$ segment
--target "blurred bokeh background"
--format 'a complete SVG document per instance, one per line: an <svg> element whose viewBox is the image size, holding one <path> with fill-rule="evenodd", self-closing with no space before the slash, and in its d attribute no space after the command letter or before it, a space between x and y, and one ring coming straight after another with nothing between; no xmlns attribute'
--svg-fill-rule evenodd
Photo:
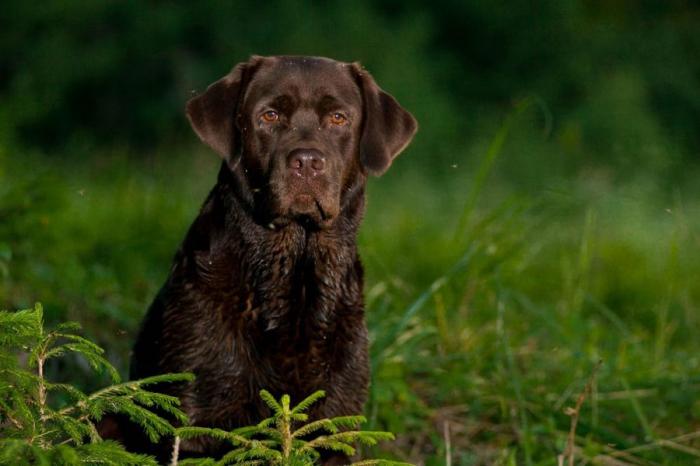
<svg viewBox="0 0 700 466"><path fill-rule="evenodd" d="M392 430L399 439L371 453L428 465L554 464L565 448L570 425L568 411L589 381L591 388L579 416L574 448L579 461L613 465L700 464L700 60L700 5L684 0L543 0L496 2L473 0L421 2L414 0L184 2L4 0L0 17L0 309L19 309L41 300L51 323L74 319L108 351L109 358L126 374L129 349L142 315L168 273L171 257L215 179L219 159L196 140L183 115L184 101L252 54L309 54L359 62L420 121L420 134L384 177L370 180L368 210L359 243L367 271L366 299L372 336L373 384L366 413L371 428ZM90 387L105 382L84 377L84 363L78 360L50 368L56 378Z"/></svg>

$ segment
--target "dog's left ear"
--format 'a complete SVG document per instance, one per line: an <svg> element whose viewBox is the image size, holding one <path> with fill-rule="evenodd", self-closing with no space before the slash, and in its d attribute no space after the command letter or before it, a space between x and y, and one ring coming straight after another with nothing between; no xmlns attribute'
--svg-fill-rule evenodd
<svg viewBox="0 0 700 466"><path fill-rule="evenodd" d="M363 127L360 145L360 160L365 170L371 174L378 176L386 172L395 157L404 150L411 141L418 128L415 118L406 110L390 95L379 88L372 76L357 63L352 64L353 72L363 95L364 108Z"/></svg>
<svg viewBox="0 0 700 466"><path fill-rule="evenodd" d="M208 86L205 92L189 100L186 106L186 114L194 131L201 140L210 147L224 160L231 163L237 149L239 135L236 126L235 120L239 105L239 101L245 93L245 89L260 61L260 57L253 57L247 62L243 62L236 65L229 74Z"/></svg>

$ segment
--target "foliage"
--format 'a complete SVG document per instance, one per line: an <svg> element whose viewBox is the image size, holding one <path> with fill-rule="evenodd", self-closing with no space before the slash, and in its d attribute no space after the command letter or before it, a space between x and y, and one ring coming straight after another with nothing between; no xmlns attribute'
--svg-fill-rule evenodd
<svg viewBox="0 0 700 466"><path fill-rule="evenodd" d="M462 151L470 141L494 130L500 115L515 99L531 95L541 96L555 116L554 134L570 153L567 164L623 167L629 170L666 160L677 174L678 160L693 161L700 143L694 122L700 119L700 42L697 31L698 6L690 2L608 2L576 0L527 2L517 1L495 6L482 0L429 2L385 0L311 4L302 0L259 2L175 2L167 6L115 1L98 2L47 0L38 9L20 0L5 1L0 52L4 58L0 75L0 141L47 150L59 156L127 146L139 148L181 143L186 132L181 108L193 89L200 89L252 54L311 54L363 61L381 83L417 114L422 130L415 147L450 166L455 151Z"/></svg>
<svg viewBox="0 0 700 466"><path fill-rule="evenodd" d="M581 409L574 449L578 459L608 458L682 465L692 462L692 454L668 447L670 440L694 449L692 436L700 427L697 380L699 352L700 254L698 185L678 185L670 192L652 178L615 182L604 172L593 171L567 178L546 177L527 189L501 176L511 159L521 154L516 132L526 122L519 116L493 164L485 154L482 170L459 164L448 178L437 178L412 165L413 154L402 155L383 179L370 181L368 211L360 236L360 249L366 272L366 304L372 344L373 383L366 413L370 430L394 431L398 440L370 449L371 456L442 466L449 454L453 465L472 464L545 463L564 451L570 423L566 412L600 358L603 362L591 394ZM31 228L0 239L12 249L7 275L0 279L0 300L18 308L47 295L46 318L49 322L80 318L89 337L101 343L124 372L129 347L142 313L164 279L170 258L216 176L218 161L203 150L201 154L173 155L169 160L136 164L114 156L80 166L52 162L51 173L21 170L22 157L0 159L0 190L29 185L0 200L0 212L10 213L0 225L3 232L23 223ZM85 391L93 391L96 376L74 361L66 360L66 365L46 367L52 380L63 380L69 372ZM3 204L20 206L28 198L29 207L3 210ZM547 157L530 160L545 171Z"/></svg>
<svg viewBox="0 0 700 466"><path fill-rule="evenodd" d="M174 463L183 466L196 466L238 464L254 465L305 466L313 465L320 457L321 451L338 452L351 456L356 454L355 443L372 446L383 440L391 440L395 437L391 433L350 430L367 421L363 416L348 416L322 419L306 423L308 416L305 411L326 394L322 391L317 391L292 408L290 404L290 397L284 394L278 402L267 390L261 390L260 396L272 411L272 416L254 426L239 428L229 432L219 429L199 427L179 427L176 432L182 440L200 436L208 436L230 443L233 449L218 461L210 458L194 459L185 459ZM372 465L399 466L408 464L385 460L364 460L353 464L353 466L368 466Z"/></svg>
<svg viewBox="0 0 700 466"><path fill-rule="evenodd" d="M75 464L79 463L120 465L127 464L156 464L153 458L128 452L119 444L101 439L95 424L107 413L123 413L143 429L153 442L165 435L172 434L173 429L169 422L154 413L154 409L167 413L182 422L187 418L178 408L179 402L177 398L146 390L151 385L192 380L189 375L163 375L126 383L119 383L119 375L111 364L104 358L102 349L90 341L74 333L80 327L71 323L59 325L53 330L48 331L44 328L42 307L37 304L34 308L16 312L0 311L0 464ZM107 371L115 384L88 395L72 385L52 382L45 377L45 366L72 353L81 355L93 369ZM56 408L51 398L68 400Z"/></svg>
<svg viewBox="0 0 700 466"><path fill-rule="evenodd" d="M173 254L216 177L219 162L188 131L181 110L192 89L200 89L251 53L310 53L362 61L384 87L417 115L421 128L416 139L381 180L370 180L367 216L360 233L373 370L368 428L395 432L398 440L371 448L372 455L434 465L552 464L568 447L571 409L600 359L604 360L579 414L572 449L577 461L608 464L694 465L700 456L700 358L700 189L697 183L700 109L698 7L692 2L514 1L500 4L478 0L429 2L385 0L313 4L303 1L173 3L166 7L135 2L46 1L38 4L9 0L0 21L0 253L0 305L21 309L42 298L48 323L79 319L88 337L107 349L109 358L123 373L139 320L164 279ZM82 363L68 358L45 369L51 381L74 375L82 391L93 391L102 380ZM542 104L511 111L523 99Z"/></svg>

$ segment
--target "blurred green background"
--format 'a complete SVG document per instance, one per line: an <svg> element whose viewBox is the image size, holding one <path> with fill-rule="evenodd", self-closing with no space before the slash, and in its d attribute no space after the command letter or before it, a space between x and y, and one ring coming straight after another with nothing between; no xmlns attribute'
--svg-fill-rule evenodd
<svg viewBox="0 0 700 466"><path fill-rule="evenodd" d="M414 142L383 178L370 180L368 210L359 241L367 271L366 302L372 337L373 381L366 412L372 428L392 430L399 440L371 453L427 465L553 465L565 449L571 420L568 411L589 381L591 389L580 411L575 438L576 462L611 465L700 465L700 17L698 3L678 0L432 1L403 0L223 2L56 1L32 2L5 0L0 17L0 308L18 309L42 300L51 323L76 319L108 352L110 359L126 374L129 348L141 317L168 273L171 258L215 179L219 159L197 141L183 118L184 101L252 54L310 54L362 62L380 84L416 115L422 127ZM56 378L91 387L104 382L87 378L82 360L51 368Z"/></svg>

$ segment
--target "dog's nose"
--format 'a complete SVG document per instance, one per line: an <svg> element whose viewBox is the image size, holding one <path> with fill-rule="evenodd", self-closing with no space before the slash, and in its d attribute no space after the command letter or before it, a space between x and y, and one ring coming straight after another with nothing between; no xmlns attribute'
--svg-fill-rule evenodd
<svg viewBox="0 0 700 466"><path fill-rule="evenodd" d="M288 157L288 168L292 173L302 177L309 178L316 176L323 173L325 169L325 158L320 151L313 149L298 149L291 151Z"/></svg>

